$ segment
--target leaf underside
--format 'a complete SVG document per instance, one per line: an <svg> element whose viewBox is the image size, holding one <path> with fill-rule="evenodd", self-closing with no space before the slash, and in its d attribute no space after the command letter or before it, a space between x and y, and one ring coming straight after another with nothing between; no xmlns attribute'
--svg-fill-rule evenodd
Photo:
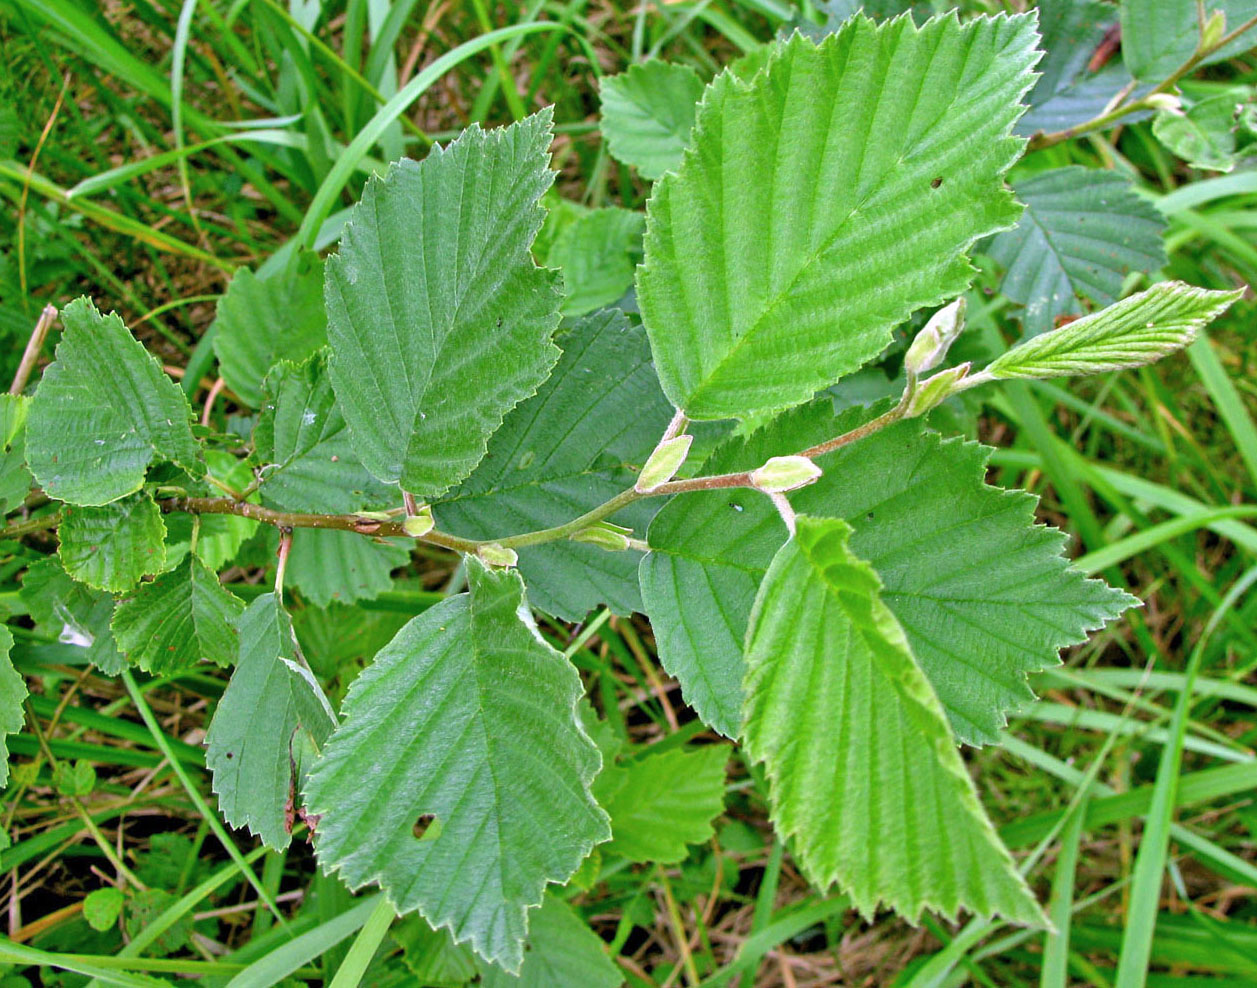
<svg viewBox="0 0 1257 988"><path fill-rule="evenodd" d="M528 908L540 904L546 883L566 881L594 845L610 837L607 820L588 791L601 759L576 719L575 704L583 689L574 667L541 639L531 622L518 573L488 570L473 558L468 560L469 592L445 600L408 623L354 683L344 704L342 723L331 736L309 778L306 794L309 811L319 817L316 851L325 867L337 871L352 889L377 881L402 913L416 909L436 927L447 927L458 941L470 941L480 955L516 972L521 967Z"/></svg>
<svg viewBox="0 0 1257 988"><path fill-rule="evenodd" d="M766 765L775 828L792 842L793 853L812 882L823 888L837 882L867 919L882 902L914 921L925 908L953 917L960 908L1037 927L1046 921L985 814L928 681L915 663L901 628L880 597L877 574L847 548L851 528L840 520L798 516L797 535L778 552L761 585L748 632L745 743L751 758Z"/></svg>
<svg viewBox="0 0 1257 988"><path fill-rule="evenodd" d="M726 71L709 86L699 107L693 140L679 169L658 181L648 207L644 264L638 273L638 299L664 392L693 419L741 417L798 404L871 359L885 347L895 326L921 307L948 301L967 288L973 273L965 252L980 237L1011 226L1021 212L1001 179L1024 145L1009 132L1023 108L1019 100L1032 83L1036 36L1032 16L983 18L961 25L954 15L934 19L918 30L907 16L879 26L861 15L817 45L800 34L774 49L766 68L745 83Z"/></svg>
<svg viewBox="0 0 1257 988"><path fill-rule="evenodd" d="M342 237L339 253L328 261L325 285L332 384L363 463L380 481L398 484L421 498L434 498L468 475L485 453L486 442L513 406L536 391L560 354L550 340L560 319L557 275L533 264L529 251L544 216L539 200L552 181L547 150L551 140L551 111L546 109L511 126L486 132L474 125L445 148L435 148L423 162L400 160L384 178L370 181Z"/></svg>

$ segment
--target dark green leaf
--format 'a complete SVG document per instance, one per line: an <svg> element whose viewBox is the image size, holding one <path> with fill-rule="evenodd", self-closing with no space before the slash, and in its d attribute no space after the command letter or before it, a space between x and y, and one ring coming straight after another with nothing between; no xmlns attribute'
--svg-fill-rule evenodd
<svg viewBox="0 0 1257 988"><path fill-rule="evenodd" d="M95 588L117 593L128 591L143 577L161 572L165 567L165 544L166 530L160 510L147 492L138 493L100 507L67 506L62 512L62 521L58 528L59 545L58 554L67 573L74 578Z"/></svg>

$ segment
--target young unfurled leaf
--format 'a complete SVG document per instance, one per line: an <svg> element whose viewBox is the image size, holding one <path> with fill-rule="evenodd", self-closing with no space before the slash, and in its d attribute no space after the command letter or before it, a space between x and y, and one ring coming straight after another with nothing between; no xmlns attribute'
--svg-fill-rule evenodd
<svg viewBox="0 0 1257 988"><path fill-rule="evenodd" d="M304 770L302 754L306 749L298 735L304 735L316 746L321 745L335 725L335 717L323 692L300 660L291 622L275 594L268 592L249 605L238 619L239 658L231 680L218 703L206 739L206 764L213 774L213 785L223 817L234 827L246 827L268 846L281 851L291 840L291 814Z"/></svg>
<svg viewBox="0 0 1257 988"><path fill-rule="evenodd" d="M401 911L419 910L435 927L448 927L457 941L470 941L479 954L517 973L523 960L528 908L540 904L546 883L566 881L594 845L610 837L607 819L588 791L600 763L599 753L576 719L575 706L583 688L573 666L541 638L529 615L522 581L515 570L491 570L468 557L469 592L445 600L409 622L354 683L344 704L343 721L328 740L307 784L307 810L320 817L315 847L325 867L338 871L351 888L378 881Z"/></svg>
<svg viewBox="0 0 1257 988"><path fill-rule="evenodd" d="M327 321L323 300L323 261L317 256L306 254L274 273L261 278L245 267L237 271L218 303L214 329L214 347L223 377L230 388L250 408L261 409L263 401L262 381L278 361L300 362L327 342Z"/></svg>
<svg viewBox="0 0 1257 988"><path fill-rule="evenodd" d="M21 395L1 394L0 399L0 515L6 514L22 504L31 489L32 479L26 464L26 423L31 399Z"/></svg>
<svg viewBox="0 0 1257 988"><path fill-rule="evenodd" d="M21 731L25 721L23 704L28 694L24 678L14 669L9 655L14 642L12 634L6 626L0 625L0 789L7 785L9 775L7 735Z"/></svg>
<svg viewBox="0 0 1257 988"><path fill-rule="evenodd" d="M51 497L79 505L104 505L138 490L154 457L168 459L196 477L204 473L200 452L191 430L190 409L183 391L163 373L159 364L130 333L116 312L103 317L85 297L68 304L61 313L66 332L56 350L56 361L46 369L31 404L27 424L27 461L37 481Z"/></svg>
<svg viewBox="0 0 1257 988"><path fill-rule="evenodd" d="M1121 174L1076 166L1044 171L1014 185L1014 192L1027 206L1015 229L996 235L984 250L1006 270L1000 289L1013 301L1025 306L1022 316L1025 335L1032 336L1052 329L1058 315L1083 313L1083 297L1102 307L1116 301L1128 273L1154 271L1165 262L1161 238L1166 223L1157 210L1135 193L1129 179Z"/></svg>
<svg viewBox="0 0 1257 988"><path fill-rule="evenodd" d="M58 554L67 573L76 579L98 589L119 593L129 590L143 577L161 572L165 567L165 545L166 529L159 509L149 494L141 492L100 507L66 507L58 530L59 544Z"/></svg>
<svg viewBox="0 0 1257 988"><path fill-rule="evenodd" d="M142 670L159 675L180 671L202 660L228 667L236 661L238 650L236 623L244 608L243 603L220 584L218 577L195 556L188 556L177 568L144 585L131 598L119 603L113 618L112 629L120 647Z"/></svg>
<svg viewBox="0 0 1257 988"><path fill-rule="evenodd" d="M1012 225L1020 211L1001 179L1023 146L1010 135L1036 62L1034 20L1027 16L984 18L961 24L954 16L933 19L919 29L906 17L879 26L859 15L818 45L798 34L774 50L766 68L746 83L726 71L709 87L699 108L693 142L678 170L659 180L648 207L644 265L638 271L638 298L664 391L692 419L742 417L799 404L872 358L889 343L892 329L918 308L951 300L966 289L973 273L965 252L980 237Z"/></svg>
<svg viewBox="0 0 1257 988"><path fill-rule="evenodd" d="M1153 133L1162 144L1192 167L1230 173L1236 162L1236 132L1238 111L1241 107L1243 96L1235 93L1224 93L1200 101L1183 110L1169 109L1159 112L1153 122Z"/></svg>
<svg viewBox="0 0 1257 988"><path fill-rule="evenodd" d="M989 380L1034 379L1093 374L1149 364L1191 343L1203 327L1223 313L1243 292L1212 291L1175 282L1164 282L1095 313L1013 347L964 384L971 387Z"/></svg>
<svg viewBox="0 0 1257 988"><path fill-rule="evenodd" d="M630 487L674 412L657 385L644 332L617 310L604 310L580 320L555 338L564 352L554 372L534 397L514 409L490 442L488 453L474 474L433 508L441 528L459 536L482 539L513 535L566 523ZM519 564L533 606L566 620L577 621L597 605L604 603L623 616L641 609L636 552L608 552L593 545L563 541L519 548ZM661 499L644 499L617 513L612 519L642 536Z"/></svg>
<svg viewBox="0 0 1257 988"><path fill-rule="evenodd" d="M973 743L993 742L1008 713L1034 698L1025 675L1057 663L1059 648L1079 642L1136 601L1071 569L1062 553L1066 540L1060 532L1034 523L1035 497L985 485L989 448L939 436L912 419L816 459L825 473L817 483L789 495L794 508L807 514L844 518L853 526L852 551L869 561L885 585L882 596L906 632L913 651L961 740ZM732 737L740 725L743 641L751 604L764 571L788 533L767 498L747 491L712 491L676 498L658 514L647 536L652 549L641 565L642 591L663 664L681 683L684 695L710 726ZM705 472L746 470L773 454L802 449L844 432L871 416L859 408L835 417L826 398L788 413L747 440L731 440L705 463Z"/></svg>
<svg viewBox="0 0 1257 988"><path fill-rule="evenodd" d="M903 631L881 597L877 574L847 547L852 528L840 520L798 516L796 536L779 550L759 589L747 637L747 670L744 739L750 757L766 766L774 825L811 881L823 888L837 882L867 918L882 902L913 921L926 908L951 916L961 909L1031 925L1046 924L1042 912L985 815L930 684L914 660Z"/></svg>
<svg viewBox="0 0 1257 988"><path fill-rule="evenodd" d="M690 138L704 85L697 73L688 66L655 60L632 65L625 73L603 77L600 84L601 106L600 128L612 157L636 167L644 179L653 180L678 166Z"/></svg>
<svg viewBox="0 0 1257 988"><path fill-rule="evenodd" d="M659 443L643 466L635 485L636 490L643 493L653 491L672 479L684 463L689 453L693 440L692 435L680 435Z"/></svg>
<svg viewBox="0 0 1257 988"><path fill-rule="evenodd" d="M617 988L625 982L615 963L608 957L606 945L561 897L547 893L541 907L530 912L527 951L518 974L510 974L500 967L482 962L478 964L481 988Z"/></svg>
<svg viewBox="0 0 1257 988"><path fill-rule="evenodd" d="M511 126L486 132L474 125L446 148L435 148L422 163L402 159L382 179L370 181L342 237L340 251L327 263L326 290L332 383L361 460L376 477L423 498L434 498L468 475L484 455L487 441L510 409L537 390L560 354L550 339L558 325L560 300L555 273L537 267L528 253L544 215L538 201L553 180L547 152L551 139L551 111L547 109Z"/></svg>

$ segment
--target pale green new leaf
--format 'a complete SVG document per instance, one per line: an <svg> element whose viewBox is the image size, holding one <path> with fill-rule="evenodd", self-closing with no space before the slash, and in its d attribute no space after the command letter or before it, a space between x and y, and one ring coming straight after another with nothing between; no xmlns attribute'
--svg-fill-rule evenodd
<svg viewBox="0 0 1257 988"><path fill-rule="evenodd" d="M1234 168L1236 161L1236 144L1237 112L1241 105L1242 95L1224 93L1201 101L1181 111L1160 111L1153 122L1153 133L1163 145L1194 168L1228 172Z"/></svg>
<svg viewBox="0 0 1257 988"><path fill-rule="evenodd" d="M55 362L46 369L31 404L27 424L27 461L33 475L49 496L78 505L103 505L134 492L142 485L148 465L156 458L168 459L196 477L205 471L191 430L190 411L185 394L162 370L155 358L131 335L116 312L103 317L89 300L80 297L61 311L65 332L57 348Z"/></svg>
<svg viewBox="0 0 1257 988"><path fill-rule="evenodd" d="M588 212L563 228L548 251L545 264L561 270L565 295L561 310L565 317L578 317L618 302L632 286L636 263L640 258L645 219L644 214L616 207L609 207Z"/></svg>
<svg viewBox="0 0 1257 988"><path fill-rule="evenodd" d="M617 854L636 862L674 863L686 859L689 844L708 842L714 834L713 821L724 810L725 768L729 755L727 744L685 749L677 748L628 763L616 769L624 777L604 805L612 821L612 842L601 849L604 854Z"/></svg>
<svg viewBox="0 0 1257 988"><path fill-rule="evenodd" d="M472 472L505 414L543 382L560 353L550 340L560 318L556 274L533 264L529 251L544 216L538 200L553 181L547 150L551 140L551 111L546 109L511 126L486 132L474 125L446 148L435 148L422 163L403 159L381 180L370 181L342 236L340 252L327 263L326 292L331 381L363 464L380 480L400 485L421 498L436 497Z"/></svg>
<svg viewBox="0 0 1257 988"><path fill-rule="evenodd" d="M1121 0L1121 52L1126 65L1135 78L1149 82L1160 82L1181 66L1195 52L1200 36L1195 0ZM1225 15L1228 32L1254 16L1252 0L1205 0L1206 12L1222 11ZM1257 44L1250 31L1209 57L1206 63L1233 57Z"/></svg>
<svg viewBox="0 0 1257 988"><path fill-rule="evenodd" d="M629 487L669 421L671 409L658 386L644 333L616 309L587 316L555 339L564 351L555 371L534 397L514 409L490 443L487 455L474 474L434 508L441 529L472 538L497 538L559 525L583 514ZM577 621L601 602L623 616L642 608L636 574L639 554L633 551L611 552L580 542L560 541L519 549L519 568L529 587L533 605L565 620ZM659 503L653 499L638 502L613 517L642 536Z"/></svg>
<svg viewBox="0 0 1257 988"><path fill-rule="evenodd" d="M143 577L161 572L165 568L166 550L165 544L166 528L159 508L147 492L138 493L100 507L66 506L58 530L59 545L58 554L67 573L74 578L95 588L116 593L128 591Z"/></svg>
<svg viewBox="0 0 1257 988"><path fill-rule="evenodd" d="M268 277L259 277L245 267L238 270L218 303L214 331L214 349L226 384L249 407L259 409L263 401L262 382L268 372L280 359L298 363L326 343L327 323L323 300L323 261L314 255L303 254L294 262Z"/></svg>
<svg viewBox="0 0 1257 988"><path fill-rule="evenodd" d="M653 181L678 166L690 138L704 85L696 71L685 65L650 60L632 66L621 74L603 77L600 83L601 111L600 129L612 156L623 163L636 166L643 178Z"/></svg>
<svg viewBox="0 0 1257 988"><path fill-rule="evenodd" d="M1166 260L1161 238L1166 224L1158 211L1135 193L1128 178L1117 173L1075 166L1042 172L1013 186L1014 192L1027 207L1016 228L993 237L985 252L1006 269L1000 290L1012 300L1026 307L1021 315L1026 335L1033 336L1053 328L1057 315L1084 313L1083 296L1099 307L1118 300L1125 277L1132 272L1153 272Z"/></svg>
<svg viewBox="0 0 1257 988"><path fill-rule="evenodd" d="M24 678L13 667L10 654L14 641L11 633L6 626L0 625L0 789L7 785L9 775L7 735L20 732L25 722L23 704L28 694Z"/></svg>
<svg viewBox="0 0 1257 988"><path fill-rule="evenodd" d="M257 457L262 461L260 491L265 502L286 511L340 514L351 513L367 508L389 506L400 501L396 489L380 483L365 470L358 457L354 443L336 401L327 372L326 351L317 352L299 365L282 360L271 369L262 386L263 402L253 435Z"/></svg>
<svg viewBox="0 0 1257 988"><path fill-rule="evenodd" d="M20 593L39 631L55 639L63 645L85 649L85 660L107 675L117 675L127 667L126 659L119 651L110 626L115 607L113 597L105 592L94 590L72 579L65 571L57 557L47 556L31 565L23 577Z"/></svg>
<svg viewBox="0 0 1257 988"><path fill-rule="evenodd" d="M773 822L810 881L823 888L837 882L867 919L883 903L913 921L927 908L952 917L961 909L1029 925L1045 925L1043 914L985 814L930 684L915 662L901 626L881 598L878 575L847 546L852 529L842 520L799 516L796 535L778 552L760 587L747 636L747 672L744 741L750 757L766 766Z"/></svg>
<svg viewBox="0 0 1257 988"><path fill-rule="evenodd" d="M1242 291L1212 291L1178 282L1163 282L1104 309L1013 347L986 367L974 380L1036 379L1101 373L1150 363L1191 343L1203 328L1242 295Z"/></svg>
<svg viewBox="0 0 1257 988"><path fill-rule="evenodd" d="M225 667L235 663L238 653L236 623L244 609L244 604L220 584L217 576L196 557L188 556L177 568L144 585L131 597L118 605L111 625L118 645L131 661L145 671L159 675L181 671L200 661L209 661Z"/></svg>
<svg viewBox="0 0 1257 988"><path fill-rule="evenodd" d="M219 572L234 559L244 543L257 531L259 524L256 520L235 515L192 515L176 511L164 517L167 530L166 551L166 567L173 569L183 560L191 548L194 526L196 531L196 554L209 569ZM209 473L236 490L244 490L252 484L254 476L248 462L222 450L208 449L204 452ZM257 495L251 495L249 499L256 502Z"/></svg>
<svg viewBox="0 0 1257 988"><path fill-rule="evenodd" d="M207 736L206 764L213 776L213 785L223 817L234 827L246 827L268 846L282 851L291 841L291 808L295 803L299 786L293 770L300 765L305 747L297 741L300 733L317 747L323 743L335 725L335 717L324 694L300 657L290 620L275 593L264 594L247 607L238 620L239 656L233 675L216 708Z"/></svg>
<svg viewBox="0 0 1257 988"><path fill-rule="evenodd" d="M25 460L26 424L31 399L21 395L3 394L0 398L0 514L6 514L22 504L31 489L32 479Z"/></svg>
<svg viewBox="0 0 1257 988"><path fill-rule="evenodd" d="M960 739L970 743L994 742L1007 714L1033 699L1026 674L1057 664L1059 649L1079 642L1134 603L1134 599L1070 569L1063 553L1066 538L1057 530L1034 524L1035 497L985 485L989 448L955 439L945 440L910 420L815 460L825 473L817 483L788 495L796 509L813 515L845 518L854 529L852 550L872 565L885 585L882 597L897 618ZM665 668L680 680L684 694L707 723L729 736L736 736L740 723L743 641L751 603L767 566L787 535L768 499L750 491L715 491L678 497L658 514L648 534L652 549L641 565L643 597ZM868 410L853 409L836 418L824 398L785 415L748 440L732 440L713 455L704 472L747 470L773 455L794 452L844 432L870 417Z"/></svg>
<svg viewBox="0 0 1257 988"><path fill-rule="evenodd" d="M1010 134L1038 56L1032 16L980 18L962 24L951 14L916 28L908 17L877 26L864 16L854 18L818 45L799 34L775 48L766 68L745 83L728 71L711 83L700 105L692 143L679 169L660 180L648 205L644 264L638 271L638 299L664 392L693 419L745 417L802 402L877 355L890 342L892 330L919 308L946 302L966 289L974 272L965 253L978 238L1012 225L1021 212L1001 179L1024 145Z"/></svg>
<svg viewBox="0 0 1257 988"><path fill-rule="evenodd" d="M409 548L403 540L377 541L354 532L326 529L296 529L293 534L286 574L287 584L298 589L307 600L319 607L327 607L331 602L348 603L375 598L392 587L391 573L409 560Z"/></svg>
<svg viewBox="0 0 1257 988"><path fill-rule="evenodd" d="M466 561L470 592L446 599L412 620L353 683L343 706L343 718L311 773L306 792L308 811L319 817L315 847L323 866L337 871L352 889L377 881L402 913L417 909L435 928L447 927L459 942L470 941L480 955L518 973L523 960L528 908L540 904L546 883L566 881L594 845L610 837L607 820L588 790L601 762L597 750L578 723L575 707L583 689L574 667L542 639L532 621L518 572L489 570L472 557Z"/></svg>
<svg viewBox="0 0 1257 988"><path fill-rule="evenodd" d="M480 963L480 985L484 988L616 988L625 982L616 965L608 956L605 944L567 903L556 895L547 894L540 908L530 912L526 957L518 974L512 974L495 965Z"/></svg>

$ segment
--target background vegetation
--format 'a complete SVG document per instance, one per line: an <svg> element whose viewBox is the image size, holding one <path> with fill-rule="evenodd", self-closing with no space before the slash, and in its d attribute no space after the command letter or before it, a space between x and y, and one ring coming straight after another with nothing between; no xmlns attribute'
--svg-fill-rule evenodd
<svg viewBox="0 0 1257 988"><path fill-rule="evenodd" d="M1149 985L1257 984L1257 685L1257 526L1257 434L1251 297L1237 304L1190 353L1138 373L1005 389L956 421L996 447L993 482L1042 494L1042 517L1074 535L1080 566L1136 593L1146 604L1036 681L1042 698L992 746L973 753L985 802L1065 938L983 924L909 926L889 915L865 924L839 898L809 890L768 828L761 780L736 758L716 836L675 867L625 868L587 875L572 903L599 930L630 985L1109 985L1124 942L1150 949ZM0 0L0 194L8 204L0 233L0 378L12 377L41 310L83 293L120 312L217 428L236 410L218 389L210 344L216 304L236 267L261 267L300 232L330 245L366 174L336 175L342 149L365 140L364 168L426 149L475 121L498 125L554 103L559 194L581 206L643 208L649 185L610 156L598 130L598 80L650 55L691 64L704 78L800 19L814 25L844 7L747 0L630 5L616 0L377 2L370 0ZM0 605L18 640L12 658L32 684L25 734L9 739L13 773L2 805L3 987L86 983L94 973L116 983L309 984L414 984L423 943L401 922L375 957L356 957L350 948L371 907L318 873L304 841L276 855L215 822L200 741L225 677L206 669L126 686L101 676L43 628L23 574L55 545L50 534L0 540ZM1053 145L1026 159L1019 175L1080 162L1130 176L1167 222L1165 275L1214 288L1257 283L1257 172L1243 162L1230 174L1193 170L1168 153L1137 116L1122 126ZM558 628L605 710L634 742L676 746L701 729L654 658L647 624L602 617L586 628ZM298 633L339 695L393 630L459 579L449 555L416 553L383 591L356 607L295 603ZM1184 79L1184 93L1198 98L1257 83L1257 57L1243 53ZM980 281L991 299L969 322L1011 340L1020 332L1020 310L1000 294L993 260ZM263 546L227 574L240 596L260 593L269 556ZM384 128L366 129L383 103L408 86L413 101ZM1082 60L1105 61L1115 37L1078 36ZM1140 841L1168 833L1165 857L1135 868ZM1171 718L1177 703L1187 715L1181 758L1173 757ZM974 0L963 7L987 13L1026 5ZM1185 667L1194 656L1201 672L1185 696Z"/></svg>

